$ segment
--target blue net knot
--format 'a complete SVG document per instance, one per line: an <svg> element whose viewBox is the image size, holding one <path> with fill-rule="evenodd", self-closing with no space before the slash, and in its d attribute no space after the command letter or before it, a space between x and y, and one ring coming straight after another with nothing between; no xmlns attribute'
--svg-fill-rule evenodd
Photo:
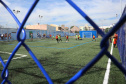
<svg viewBox="0 0 126 84"><path fill-rule="evenodd" d="M19 30L17 32L17 39L20 43L20 40L23 44L26 38L26 34L25 29L19 28ZM20 37L21 33L23 34L22 38Z"/></svg>

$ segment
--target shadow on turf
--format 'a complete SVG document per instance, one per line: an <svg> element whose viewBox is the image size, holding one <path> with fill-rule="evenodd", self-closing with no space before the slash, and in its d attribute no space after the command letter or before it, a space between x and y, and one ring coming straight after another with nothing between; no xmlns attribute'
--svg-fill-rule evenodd
<svg viewBox="0 0 126 84"><path fill-rule="evenodd" d="M46 58L42 60L39 61L44 63L43 64L44 67L47 66L53 69L50 70L50 72L46 71L49 73L51 73L55 70L58 74L63 74L63 77L57 78L52 78L52 80L54 83L61 84L65 84L77 71L83 67L84 66L71 64L57 62L56 60L60 59L57 57L55 58ZM37 69L38 67L35 63L31 62L29 66L28 65L26 66L21 67L23 68L18 68L8 69L17 73L14 75L17 75L21 73L24 74L35 77L36 78L40 81L35 83L33 84L49 84L47 83L49 82L45 81L45 77L41 74L40 75L36 75L34 71L34 73L25 71L28 69ZM87 72L86 75L90 74L104 70L106 69L99 67L93 67L93 69ZM58 65L62 66L65 68L60 68L56 67ZM12 75L11 73L10 78L13 78L13 74ZM44 79L41 83L40 80L41 80ZM39 71L41 72L40 69ZM49 62L46 62L47 61Z"/></svg>
<svg viewBox="0 0 126 84"><path fill-rule="evenodd" d="M83 66L78 64L79 63L75 64L72 64L64 63L59 59L62 59L62 57L47 57L39 59L40 63L44 66L45 69L48 73L54 83L55 84L64 84L74 75L82 68L87 64L83 64ZM20 65L20 66L16 68L11 68L11 66L9 70L12 72L9 72L14 74L11 74L9 78L13 78L15 74L16 75L17 75L21 73L27 75L31 76L38 79L39 81L33 84L48 84L48 83L45 78L41 73L41 72L38 68L38 67L34 61L32 60L30 59L32 58L28 58L27 61L29 63L25 64L22 64L23 66ZM105 68L97 67L99 66L95 66L84 75L86 75L98 72L105 70ZM59 74L63 75L60 77L56 77L58 76L54 77L54 75L52 79L52 76L49 74L53 73L54 70L55 72L55 74ZM57 52L59 53L52 53L55 54L59 54L59 55L63 53L61 52ZM30 68L31 71L33 69L34 72L28 72ZM41 74L35 74L39 72ZM29 80L31 79L26 79Z"/></svg>

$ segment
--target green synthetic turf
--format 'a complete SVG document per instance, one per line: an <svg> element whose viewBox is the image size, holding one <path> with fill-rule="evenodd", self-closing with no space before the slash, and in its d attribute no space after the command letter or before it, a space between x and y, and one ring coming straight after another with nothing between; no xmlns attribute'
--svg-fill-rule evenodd
<svg viewBox="0 0 126 84"><path fill-rule="evenodd" d="M65 38L61 38L64 40L58 44L54 38L54 40L48 39L41 39L43 40L37 39L32 40L34 41L28 40L25 41L25 42L30 48L33 52L39 61L43 66L51 78L54 83L55 84L64 84L81 69L87 64L98 54L101 49L100 48L100 43L101 39L99 37L96 42L90 42L93 40L87 38L83 40L75 40L74 38L70 38L69 40L70 41L66 43ZM44 76L32 58L22 45L22 47L17 51L17 54L29 55L26 57L14 60L13 59L8 68L9 70L9 79L12 83L13 84L48 84L48 83ZM103 82L105 72L108 59L106 56L103 56L98 62L79 79L73 84L102 84ZM18 43L19 42L16 41L12 42L0 42L0 51L7 52L12 52L15 47ZM0 53L0 56L4 59L2 60L7 60L9 56L9 54L4 54ZM3 69L2 65L0 65L0 74L2 70ZM0 83L2 81L1 77L0 79ZM16 54L14 57L18 57ZM88 42L90 43L85 43ZM112 84L114 83L109 83Z"/></svg>
<svg viewBox="0 0 126 84"><path fill-rule="evenodd" d="M117 67L117 65L116 67L112 61L111 65L111 69L110 73L109 82L108 84L126 84L126 80L124 75ZM119 54L118 48L114 48L113 51L113 55L117 60L118 58L119 63L121 64L121 60Z"/></svg>

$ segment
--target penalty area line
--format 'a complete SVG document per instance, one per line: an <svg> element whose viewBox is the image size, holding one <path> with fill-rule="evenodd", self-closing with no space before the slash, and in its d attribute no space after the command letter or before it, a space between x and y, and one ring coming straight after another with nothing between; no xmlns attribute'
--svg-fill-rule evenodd
<svg viewBox="0 0 126 84"><path fill-rule="evenodd" d="M11 60L19 59L27 56L28 55L18 54L14 54L20 56L20 57L11 58L13 59ZM12 54L12 53L0 51L0 53L8 54ZM4 60L4 62L8 61L9 60ZM1 63L1 62L0 61L0 63Z"/></svg>
<svg viewBox="0 0 126 84"><path fill-rule="evenodd" d="M109 76L111 64L111 59L109 57L108 62L105 74L103 82L103 84L108 84ZM113 42L112 42L110 54L112 55L113 51Z"/></svg>

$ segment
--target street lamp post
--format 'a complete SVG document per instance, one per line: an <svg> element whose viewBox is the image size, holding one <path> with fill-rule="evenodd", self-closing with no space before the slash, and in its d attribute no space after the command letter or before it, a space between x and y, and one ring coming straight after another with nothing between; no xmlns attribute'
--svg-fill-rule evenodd
<svg viewBox="0 0 126 84"><path fill-rule="evenodd" d="M13 11L15 14L17 18L17 14L21 12L18 10L13 10ZM18 28L18 27L17 26L17 28Z"/></svg>
<svg viewBox="0 0 126 84"><path fill-rule="evenodd" d="M40 23L43 16L39 15L40 21ZM42 31L41 34L42 36Z"/></svg>
<svg viewBox="0 0 126 84"><path fill-rule="evenodd" d="M118 16L120 15L116 14L116 16L117 22L119 20Z"/></svg>
<svg viewBox="0 0 126 84"><path fill-rule="evenodd" d="M40 23L43 16L39 15L40 21Z"/></svg>

